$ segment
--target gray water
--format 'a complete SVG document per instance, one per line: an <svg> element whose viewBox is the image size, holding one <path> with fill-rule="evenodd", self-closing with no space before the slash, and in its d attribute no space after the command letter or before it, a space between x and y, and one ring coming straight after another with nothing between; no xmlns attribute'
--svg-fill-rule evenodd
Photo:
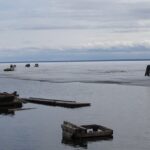
<svg viewBox="0 0 150 150"><path fill-rule="evenodd" d="M85 83L76 81L76 82L44 82L29 80L22 80L13 74L9 73L9 75L1 74L4 78L0 78L0 92L4 91L11 92L17 90L21 97L37 97L61 99L70 100L74 100L84 102L91 102L92 106L88 107L75 109L71 109L38 105L34 104L25 104L23 108L35 108L30 110L16 111L15 114L4 115L0 115L0 150L46 150L50 149L54 150L79 149L100 150L98 149L113 150L149 150L150 144L150 103L149 99L150 95L150 88L142 86L132 86L117 84L106 84L89 82ZM92 123L103 125L113 129L114 133L113 139L107 140L84 141L78 142L69 142L63 141L61 126L64 120L72 122L79 125L84 124L94 124ZM71 68L73 64L69 64L71 74L75 77L77 72L79 73L83 71L84 65L79 65L77 71L73 72ZM64 70L59 70L59 74L55 75L58 77L62 77ZM89 74L81 74L83 80L84 77L90 80ZM35 72L32 70L26 70L28 77L30 76L29 72ZM115 70L119 66L114 65L112 70ZM104 64L95 64L98 66L102 66ZM65 80L67 80L67 76L65 76ZM72 79L70 75L69 81ZM63 65L69 67L65 64Z"/></svg>

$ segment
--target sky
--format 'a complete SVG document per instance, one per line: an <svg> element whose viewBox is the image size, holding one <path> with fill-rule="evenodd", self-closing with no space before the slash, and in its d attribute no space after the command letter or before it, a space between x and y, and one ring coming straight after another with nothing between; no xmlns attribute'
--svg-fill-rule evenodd
<svg viewBox="0 0 150 150"><path fill-rule="evenodd" d="M150 59L150 0L31 0L0 0L0 62L17 61L48 61L81 60L101 60L124 59Z"/></svg>

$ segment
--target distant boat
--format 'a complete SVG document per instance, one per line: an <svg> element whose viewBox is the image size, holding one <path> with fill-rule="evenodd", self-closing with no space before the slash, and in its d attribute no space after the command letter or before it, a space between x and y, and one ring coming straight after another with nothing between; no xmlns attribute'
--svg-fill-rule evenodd
<svg viewBox="0 0 150 150"><path fill-rule="evenodd" d="M69 122L63 121L65 122L61 125L63 133L63 136L69 138L73 139L84 138L91 138L102 137L100 138L112 137L113 135L113 130L103 126L94 124L88 125L84 125L78 126Z"/></svg>

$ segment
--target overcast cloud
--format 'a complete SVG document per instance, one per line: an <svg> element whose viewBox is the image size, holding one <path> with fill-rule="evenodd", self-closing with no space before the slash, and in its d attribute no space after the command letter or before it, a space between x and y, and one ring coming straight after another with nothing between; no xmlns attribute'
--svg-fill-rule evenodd
<svg viewBox="0 0 150 150"><path fill-rule="evenodd" d="M16 60L28 60L32 59L45 60L55 60L59 59L63 60L80 59L115 59L120 57L120 59L129 58L148 58L150 45L150 0L75 0L12 0L14 1L6 0L0 0L0 57L1 61Z"/></svg>

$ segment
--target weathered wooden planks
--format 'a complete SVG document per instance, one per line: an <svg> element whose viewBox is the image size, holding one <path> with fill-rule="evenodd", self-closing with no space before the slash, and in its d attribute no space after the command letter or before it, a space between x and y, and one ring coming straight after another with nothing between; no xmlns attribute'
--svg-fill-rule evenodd
<svg viewBox="0 0 150 150"><path fill-rule="evenodd" d="M88 103L82 103L74 101L59 100L48 99L38 98L34 98L30 97L32 98L22 98L22 100L26 102L39 104L52 106L56 106L70 108L76 108L89 106L92 104Z"/></svg>

